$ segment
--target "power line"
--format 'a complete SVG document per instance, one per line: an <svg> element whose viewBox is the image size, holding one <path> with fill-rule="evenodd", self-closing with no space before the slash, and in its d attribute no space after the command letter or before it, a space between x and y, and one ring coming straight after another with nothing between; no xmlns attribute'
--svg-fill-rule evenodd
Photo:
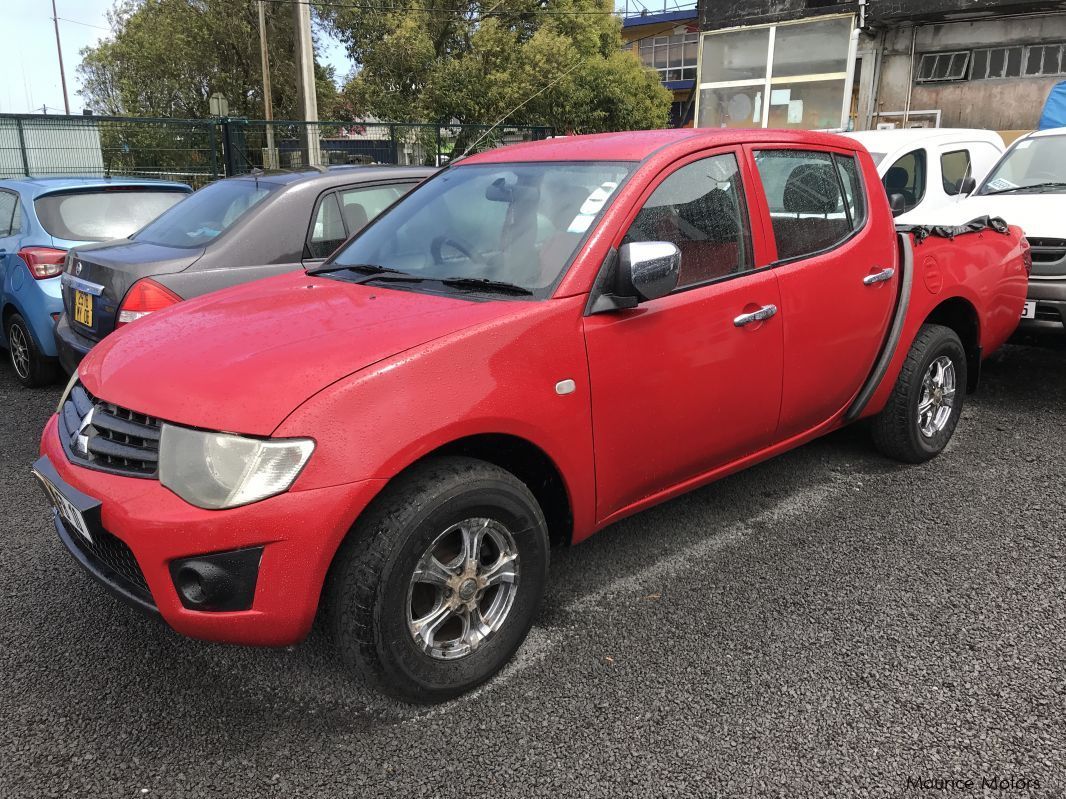
<svg viewBox="0 0 1066 799"><path fill-rule="evenodd" d="M355 9L371 11L392 12L415 12L438 13L451 15L458 14L475 13L472 9L468 11L420 6L388 5L373 3L339 2L330 2L326 0L263 0L267 2L290 5L294 2L314 7L327 8ZM622 16L622 12L598 10L562 10L539 8L524 10L492 10L481 12L477 17L481 19L492 16L518 16L523 15L546 16Z"/></svg>
<svg viewBox="0 0 1066 799"><path fill-rule="evenodd" d="M55 17L60 21L79 25L109 32L112 30L105 27L83 22L62 17Z"/></svg>

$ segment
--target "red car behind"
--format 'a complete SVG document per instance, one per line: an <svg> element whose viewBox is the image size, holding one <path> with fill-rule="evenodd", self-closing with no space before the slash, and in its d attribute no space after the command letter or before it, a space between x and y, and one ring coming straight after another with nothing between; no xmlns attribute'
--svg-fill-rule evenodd
<svg viewBox="0 0 1066 799"><path fill-rule="evenodd" d="M489 678L512 656L529 629L546 582L549 544L574 543L632 513L792 448L856 419L871 418L874 441L885 454L910 463L928 460L944 449L958 422L966 392L976 387L981 360L1003 343L1018 325L1027 286L1028 250L1018 230L985 230L951 239L898 236L872 160L854 140L807 132L671 130L597 135L518 145L464 159L416 189L318 268L226 290L135 322L104 341L85 359L44 432L36 470L55 509L56 530L77 560L116 593L190 636L245 644L286 645L302 640L322 606L345 661L388 691L416 702L445 700Z"/></svg>

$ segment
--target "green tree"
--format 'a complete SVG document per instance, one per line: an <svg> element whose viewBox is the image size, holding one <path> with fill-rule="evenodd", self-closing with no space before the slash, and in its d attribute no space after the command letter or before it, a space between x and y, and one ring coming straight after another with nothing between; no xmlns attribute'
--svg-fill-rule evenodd
<svg viewBox="0 0 1066 799"><path fill-rule="evenodd" d="M230 115L260 118L264 115L257 8L250 0L117 0L108 17L113 34L95 47L82 49L79 70L83 87L80 91L87 106L100 114L201 118L209 115L209 97L219 91L228 99ZM275 118L299 118L296 88L294 27L292 5L270 2L266 10ZM316 64L317 92L320 118L328 118L335 113L338 96L331 69Z"/></svg>
<svg viewBox="0 0 1066 799"><path fill-rule="evenodd" d="M490 4L469 0L391 0L387 3L346 4L323 2L315 7L321 19L345 45L357 68L342 91L341 106L352 118L369 114L389 121L476 124L493 124L506 115L508 124L550 125L558 130L579 133L665 126L668 120L670 93L662 87L655 72L644 67L632 52L621 50L621 21L612 14L612 0L501 0Z"/></svg>

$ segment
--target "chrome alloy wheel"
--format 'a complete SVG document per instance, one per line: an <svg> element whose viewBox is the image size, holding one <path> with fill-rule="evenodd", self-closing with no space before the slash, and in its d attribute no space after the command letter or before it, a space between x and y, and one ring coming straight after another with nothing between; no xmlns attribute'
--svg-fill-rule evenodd
<svg viewBox="0 0 1066 799"><path fill-rule="evenodd" d="M471 518L452 525L438 536L417 563L408 591L408 628L416 644L434 659L451 660L469 655L504 624L513 605L518 586L519 570L518 550L511 532L495 519Z"/></svg>
<svg viewBox="0 0 1066 799"><path fill-rule="evenodd" d="M25 380L30 378L30 347L25 332L19 324L13 324L9 329L9 346L11 361L19 377Z"/></svg>
<svg viewBox="0 0 1066 799"><path fill-rule="evenodd" d="M924 437L931 438L945 429L954 409L956 390L956 370L953 362L948 356L940 356L931 363L922 381L921 395L917 412L919 429Z"/></svg>

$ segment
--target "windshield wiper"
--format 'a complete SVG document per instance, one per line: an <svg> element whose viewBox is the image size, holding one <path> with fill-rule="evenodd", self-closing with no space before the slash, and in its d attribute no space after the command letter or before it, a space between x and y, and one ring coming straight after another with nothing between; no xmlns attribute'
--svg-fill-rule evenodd
<svg viewBox="0 0 1066 799"><path fill-rule="evenodd" d="M402 271L374 264L356 264L343 266L336 264L331 264L306 270L305 275L318 275L344 271L351 271L364 276L360 279L348 281L358 285L372 280L381 279L406 282L422 282L425 278L410 274Z"/></svg>
<svg viewBox="0 0 1066 799"><path fill-rule="evenodd" d="M486 290L492 292L531 296L534 292L528 288L512 283L477 277L451 277L439 279L441 283L447 286L462 289Z"/></svg>
<svg viewBox="0 0 1066 799"><path fill-rule="evenodd" d="M1066 188L1066 182L1056 181L1048 181L1039 183L996 190L983 193L987 196L1024 191L1033 189L1052 188Z"/></svg>

